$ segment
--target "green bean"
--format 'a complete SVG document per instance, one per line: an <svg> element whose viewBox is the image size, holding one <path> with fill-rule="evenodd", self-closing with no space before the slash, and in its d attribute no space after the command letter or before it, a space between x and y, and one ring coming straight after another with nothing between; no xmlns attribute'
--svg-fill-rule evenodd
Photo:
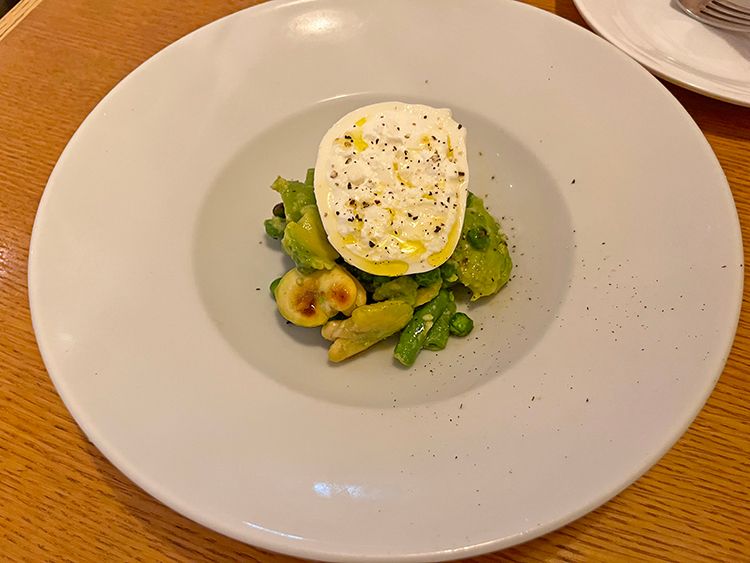
<svg viewBox="0 0 750 563"><path fill-rule="evenodd" d="M311 168L307 170L306 175L305 184L310 186L314 186L314 177L315 169Z"/></svg>
<svg viewBox="0 0 750 563"><path fill-rule="evenodd" d="M413 365L430 329L443 312L450 301L449 291L441 290L435 298L416 310L412 318L403 330L394 351L394 357L405 366Z"/></svg>
<svg viewBox="0 0 750 563"><path fill-rule="evenodd" d="M423 348L428 350L435 351L443 350L446 346L450 335L449 321L456 311L456 306L453 301L449 301L448 305L429 331L423 344Z"/></svg>

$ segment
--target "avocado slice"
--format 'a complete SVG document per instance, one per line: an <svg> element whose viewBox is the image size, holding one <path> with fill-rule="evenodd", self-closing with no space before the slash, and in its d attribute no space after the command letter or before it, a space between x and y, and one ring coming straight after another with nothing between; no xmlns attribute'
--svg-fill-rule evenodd
<svg viewBox="0 0 750 563"><path fill-rule="evenodd" d="M280 194L282 199L286 219L293 221L299 220L305 207L316 204L312 183L304 183L297 181L285 179L279 176L270 187Z"/></svg>
<svg viewBox="0 0 750 563"><path fill-rule="evenodd" d="M471 300L475 301L481 297L491 295L499 291L509 280L512 268L512 262L507 245L506 238L497 222L485 208L481 198L469 192L467 200L464 222L461 236L452 257L458 268L458 280L471 291Z"/></svg>
<svg viewBox="0 0 750 563"><path fill-rule="evenodd" d="M312 204L304 207L300 212L299 219L288 223L285 228L281 246L301 270L311 270L332 269L335 265L335 260L340 256L328 241L316 205Z"/></svg>
<svg viewBox="0 0 750 563"><path fill-rule="evenodd" d="M325 339L333 341L329 349L328 357L331 362L340 362L370 347L376 343L401 330L411 319L414 309L408 304L398 300L387 300L381 302L365 305L355 308L350 318L343 320L336 320L330 321L323 326L321 333Z"/></svg>

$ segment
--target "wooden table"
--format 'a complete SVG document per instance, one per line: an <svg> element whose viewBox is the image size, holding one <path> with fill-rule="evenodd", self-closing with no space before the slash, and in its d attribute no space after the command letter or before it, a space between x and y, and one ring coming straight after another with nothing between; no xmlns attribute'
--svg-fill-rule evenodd
<svg viewBox="0 0 750 563"><path fill-rule="evenodd" d="M74 422L52 386L37 349L28 311L26 269L29 240L36 208L50 172L69 138L96 103L122 78L150 56L183 35L219 17L255 3L251 0L130 0L126 2L95 0L23 0L0 25L0 559L23 560L294 560L255 549L203 528L160 504L132 484L91 445ZM703 411L678 444L647 474L609 503L566 527L521 546L475 559L479 561L605 560L750 561L750 283L746 286L738 334L724 373ZM670 85L670 89L693 116L713 147L728 177L738 208L745 241L750 237L750 110L715 101ZM532 4L586 26L570 0L528 0Z"/></svg>

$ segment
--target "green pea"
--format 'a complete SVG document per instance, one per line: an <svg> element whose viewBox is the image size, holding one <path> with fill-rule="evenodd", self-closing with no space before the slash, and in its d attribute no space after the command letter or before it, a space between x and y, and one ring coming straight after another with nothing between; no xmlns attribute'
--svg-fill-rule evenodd
<svg viewBox="0 0 750 563"><path fill-rule="evenodd" d="M466 336L473 330L474 324L471 318L467 315L461 312L453 314L449 322L449 330L452 335L461 337Z"/></svg>
<svg viewBox="0 0 750 563"><path fill-rule="evenodd" d="M468 230L466 237L470 245L477 250L485 250L489 245L490 240L488 231L483 227L476 227Z"/></svg>

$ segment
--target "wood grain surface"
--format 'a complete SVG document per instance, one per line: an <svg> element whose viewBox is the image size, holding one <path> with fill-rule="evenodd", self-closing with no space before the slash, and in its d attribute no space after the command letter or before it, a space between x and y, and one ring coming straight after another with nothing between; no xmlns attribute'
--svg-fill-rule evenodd
<svg viewBox="0 0 750 563"><path fill-rule="evenodd" d="M0 559L15 561L199 561L203 560L294 561L288 557L270 554L222 536L184 518L145 494L110 464L82 434L54 390L37 350L28 308L26 274L28 246L35 212L47 178L68 140L95 104L117 83L144 60L183 35L219 17L256 3L248 0L41 0L0 42ZM750 283L746 286L738 334L724 373L702 412L676 446L646 475L607 504L566 527L515 548L480 557L475 561L750 561ZM697 122L714 149L726 173L736 201L745 241L750 238L750 110L668 86ZM532 4L586 26L570 0L529 0Z"/></svg>
<svg viewBox="0 0 750 563"><path fill-rule="evenodd" d="M34 9L42 0L22 0L10 9L4 16L0 18L0 41ZM0 12L3 5L0 1Z"/></svg>

